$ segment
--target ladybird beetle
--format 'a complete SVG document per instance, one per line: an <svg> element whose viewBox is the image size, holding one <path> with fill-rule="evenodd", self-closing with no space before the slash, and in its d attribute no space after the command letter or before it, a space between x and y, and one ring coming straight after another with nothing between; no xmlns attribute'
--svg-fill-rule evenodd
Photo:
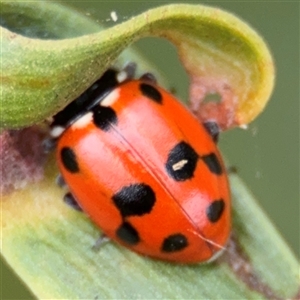
<svg viewBox="0 0 300 300"><path fill-rule="evenodd" d="M65 197L65 201L74 207L85 212L103 231L106 236L138 253L159 259L181 263L195 263L211 260L219 254L226 244L230 231L230 195L227 177L220 154L216 146L217 126L213 123L200 124L190 111L171 94L158 86L153 75L146 73L137 80L133 78L134 65L130 64L120 72L110 69L85 92L54 117L51 132L56 144L56 154L59 168L63 179L70 191Z"/></svg>

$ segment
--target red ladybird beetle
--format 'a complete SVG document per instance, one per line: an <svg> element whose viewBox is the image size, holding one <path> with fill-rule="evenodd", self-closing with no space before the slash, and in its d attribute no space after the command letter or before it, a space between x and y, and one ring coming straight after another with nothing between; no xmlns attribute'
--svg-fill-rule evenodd
<svg viewBox="0 0 300 300"><path fill-rule="evenodd" d="M58 165L62 176L70 191L65 197L65 201L86 213L103 231L106 236L136 252L159 259L182 263L194 263L207 261L215 258L225 246L230 232L230 195L227 177L221 157L216 145L217 126L213 122L202 124L172 95L157 85L153 75L146 73L138 80L133 80L134 64L130 64L120 72L110 69L84 93L54 117L52 128L52 137L57 141L56 150Z"/></svg>

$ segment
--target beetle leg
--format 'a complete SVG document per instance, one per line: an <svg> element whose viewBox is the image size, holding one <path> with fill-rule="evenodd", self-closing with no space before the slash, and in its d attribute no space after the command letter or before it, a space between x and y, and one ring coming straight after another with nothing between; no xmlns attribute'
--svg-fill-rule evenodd
<svg viewBox="0 0 300 300"><path fill-rule="evenodd" d="M61 188L63 188L67 187L67 185L64 179L60 173L59 176L58 174L55 181L57 185Z"/></svg>
<svg viewBox="0 0 300 300"><path fill-rule="evenodd" d="M42 142L42 145L44 153L49 153L53 151L56 147L57 141L57 139L50 137L49 138L45 138Z"/></svg>
<svg viewBox="0 0 300 300"><path fill-rule="evenodd" d="M64 195L66 196L64 196L63 201L72 208L78 211L82 212L82 209L74 197L69 191L68 193Z"/></svg>
<svg viewBox="0 0 300 300"><path fill-rule="evenodd" d="M143 73L145 74L141 75L140 80L148 82L153 84L157 84L157 80L154 74L147 72L148 73Z"/></svg>
<svg viewBox="0 0 300 300"><path fill-rule="evenodd" d="M208 121L204 123L203 124L207 131L211 136L216 143L218 141L218 137L220 132L220 129L217 123L213 121Z"/></svg>
<svg viewBox="0 0 300 300"><path fill-rule="evenodd" d="M100 248L106 243L110 241L110 238L103 233L99 236L99 237L95 242L95 243L92 248L95 251L99 251Z"/></svg>

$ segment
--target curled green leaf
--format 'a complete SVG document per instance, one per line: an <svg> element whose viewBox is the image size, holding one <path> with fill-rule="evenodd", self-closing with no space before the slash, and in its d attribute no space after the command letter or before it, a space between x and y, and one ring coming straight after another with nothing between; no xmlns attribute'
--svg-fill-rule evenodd
<svg viewBox="0 0 300 300"><path fill-rule="evenodd" d="M182 62L191 78L190 99L196 112L201 111L201 119L214 118L222 128L247 124L261 112L269 97L273 87L274 69L271 56L263 40L246 24L234 16L221 10L200 5L181 5L164 6L150 10L123 23L102 31L74 38L61 40L44 40L25 37L2 28L2 56L1 65L2 71L1 128L17 128L34 124L54 114L81 93L105 71L117 58L123 50L135 41L143 37L151 36L164 37L176 45ZM222 100L218 103L204 102L205 96L213 91L219 92ZM2 13L10 9L15 4L1 3Z"/></svg>

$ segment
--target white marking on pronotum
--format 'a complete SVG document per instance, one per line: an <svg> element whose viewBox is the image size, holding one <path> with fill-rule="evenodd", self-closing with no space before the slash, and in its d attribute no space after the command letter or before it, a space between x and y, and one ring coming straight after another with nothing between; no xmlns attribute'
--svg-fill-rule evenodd
<svg viewBox="0 0 300 300"><path fill-rule="evenodd" d="M113 10L110 14L111 18L115 23L118 19L117 13L114 11Z"/></svg>
<svg viewBox="0 0 300 300"><path fill-rule="evenodd" d="M56 126L52 128L50 132L50 136L54 138L57 138L58 137L64 132L65 128L61 126Z"/></svg>
<svg viewBox="0 0 300 300"><path fill-rule="evenodd" d="M116 76L117 81L120 83L124 82L128 77L128 73L124 70L122 71L120 71Z"/></svg>
<svg viewBox="0 0 300 300"><path fill-rule="evenodd" d="M120 90L121 89L117 88L115 89L106 96L100 103L101 106L103 106L107 107L112 106L118 99L120 94Z"/></svg>
<svg viewBox="0 0 300 300"><path fill-rule="evenodd" d="M75 129L83 128L89 124L89 123L93 121L92 120L93 116L92 117L92 112L89 112L87 113L82 116L72 124L72 128L77 128Z"/></svg>
<svg viewBox="0 0 300 300"><path fill-rule="evenodd" d="M188 160L186 159L184 159L172 165L172 169L175 171L182 169L188 162Z"/></svg>

